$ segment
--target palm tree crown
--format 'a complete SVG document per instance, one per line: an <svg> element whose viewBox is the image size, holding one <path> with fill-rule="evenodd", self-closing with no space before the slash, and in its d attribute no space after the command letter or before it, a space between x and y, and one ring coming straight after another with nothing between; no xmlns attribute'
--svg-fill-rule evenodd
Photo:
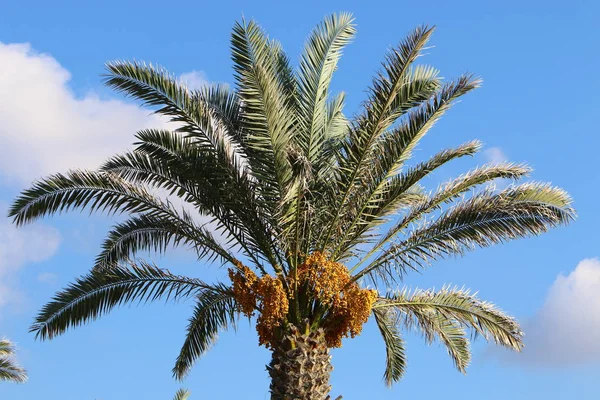
<svg viewBox="0 0 600 400"><path fill-rule="evenodd" d="M235 325L239 315L256 316L260 342L274 353L270 366L272 398L279 399L295 390L293 398L325 399L328 391L329 348L341 346L342 338L358 335L364 323L373 315L387 349L385 378L388 385L402 378L406 363L401 328L409 326L422 332L428 341L439 340L445 345L457 368L464 372L470 358L467 328L509 349L522 349L521 331L515 320L468 291L445 286L441 291L405 289L399 286L410 270L423 270L436 260L514 239L539 234L574 218L570 197L562 190L544 183L515 184L498 191L487 184L501 177L517 181L532 171L525 165L509 163L481 166L445 183L429 193L419 182L451 161L475 154L482 146L475 140L440 152L420 163L409 163L416 146L438 120L460 97L478 87L481 81L468 74L445 83L433 67L415 64L433 33L433 28L419 26L387 54L380 73L376 74L360 112L350 120L344 113L344 93L330 94L330 84L343 50L356 32L350 14L330 15L311 32L295 69L277 41L270 39L254 21L235 24L231 40L236 86L210 85L192 91L163 69L137 62L115 62L107 64L106 85L138 100L172 122L173 130L150 129L137 132L135 150L110 158L97 171L75 170L41 179L17 198L9 212L19 226L47 215L78 208L130 215L129 219L114 226L108 234L91 272L55 296L41 311L31 330L46 340L97 317L122 303L146 300L190 298L196 303L174 371L175 376L182 379L193 364L213 343L219 331ZM207 283L196 278L178 276L132 257L140 251L163 251L173 246L186 246L197 252L199 259L218 261L229 267L230 282ZM300 387L293 364L313 359L309 378L314 388ZM177 197L192 207L178 208L171 200ZM212 224L199 224L197 215L209 217Z"/></svg>

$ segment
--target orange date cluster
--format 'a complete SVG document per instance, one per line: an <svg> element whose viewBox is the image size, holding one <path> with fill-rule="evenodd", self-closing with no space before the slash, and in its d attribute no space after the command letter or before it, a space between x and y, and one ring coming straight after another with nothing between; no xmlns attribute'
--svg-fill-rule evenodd
<svg viewBox="0 0 600 400"><path fill-rule="evenodd" d="M368 319L373 305L377 297L377 292L373 290L361 289L357 283L352 281L348 270L343 264L328 260L324 253L316 252L307 257L303 263L298 266L295 278L291 276L286 279L287 287L292 288L297 287L305 289L305 295L321 305L327 311L321 314L319 324L325 331L325 339L328 347L341 347L343 337L354 337L360 333L363 325ZM290 302L295 297L293 292L287 293L281 278L266 275L260 278L249 268L239 263L237 270L229 269L229 276L233 283L234 296L242 313L250 317L258 310L257 328L260 344L272 349L276 339L275 330L284 326L289 309Z"/></svg>

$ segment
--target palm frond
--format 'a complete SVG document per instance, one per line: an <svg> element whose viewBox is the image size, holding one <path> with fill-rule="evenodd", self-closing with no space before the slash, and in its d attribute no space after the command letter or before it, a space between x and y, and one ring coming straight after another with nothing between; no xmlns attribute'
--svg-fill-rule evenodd
<svg viewBox="0 0 600 400"><path fill-rule="evenodd" d="M455 205L434 221L411 231L406 239L391 246L358 274L356 278L383 268L385 276L393 276L391 269L401 278L407 269L419 269L428 265L434 260L453 255L460 255L477 247L485 247L510 240L544 233L552 227L568 223L575 217L574 210L570 207L571 199L563 190L544 184L531 183L508 188L497 194L487 190Z"/></svg>
<svg viewBox="0 0 600 400"><path fill-rule="evenodd" d="M432 33L432 29L425 27L419 27L414 31L389 54L384 67L385 72L374 80L369 100L365 103L365 113L359 117L342 147L340 151L343 156L340 160L340 171L338 187L340 192L335 196L335 201L330 202L333 206L332 217L328 227L320 236L319 241L323 250L338 227L338 223L351 199L353 191L362 185L362 174L367 174L369 169L373 146L390 125L412 108L418 106L429 99L435 92L439 86L438 74L434 69L426 67L411 68L412 63L417 59Z"/></svg>
<svg viewBox="0 0 600 400"><path fill-rule="evenodd" d="M177 391L175 397L174 396L173 400L188 400L189 396L190 396L190 392L182 388Z"/></svg>
<svg viewBox="0 0 600 400"><path fill-rule="evenodd" d="M324 141L327 137L326 130L328 118L327 111L328 92L332 78L343 49L350 41L355 33L352 15L345 13L329 15L313 30L306 43L300 62L298 84L299 122L300 127L298 134L300 147L310 163L314 163L320 154Z"/></svg>
<svg viewBox="0 0 600 400"><path fill-rule="evenodd" d="M163 69L140 63L114 62L107 64L108 74L105 79L107 85L143 101L148 106L159 106L157 112L168 117L179 126L177 131L194 140L195 144L204 150L204 161L211 165L210 174L228 183L220 187L239 199L238 203L244 200L245 206L237 208L257 212L256 203L260 197L254 196L255 189L250 183L250 172L247 167L248 155L243 152L248 149L239 139L239 135L229 132L233 118L221 119L223 115L233 116L236 103L241 104L238 97L226 99L231 107L228 113L223 110L223 98L219 104L214 97L226 97L223 89L209 88L192 93L175 78ZM260 247L271 262L275 262L273 247L266 249L267 241L264 237ZM263 232L269 228L262 225ZM261 207L263 208L269 203L263 203ZM252 223L256 224L256 217Z"/></svg>
<svg viewBox="0 0 600 400"><path fill-rule="evenodd" d="M199 259L206 257L210 260L219 258L224 262L234 264L236 260L229 250L225 249L213 236L211 232L202 226L197 226L189 217L185 217L186 225L179 224L167 219L154 217L150 215L143 214L131 218L115 226L109 233L102 245L102 251L96 259L94 268L103 268L107 266L113 266L132 257L140 251L153 251L161 253L165 252L169 246L176 247L180 245L185 245L195 250Z"/></svg>
<svg viewBox="0 0 600 400"><path fill-rule="evenodd" d="M365 192L366 199L356 200L356 211L347 211L355 214L349 220L349 225L344 227L344 232L341 236L337 250L332 253L334 257L338 256L343 259L348 256L347 251L355 246L355 242L374 228L389 221L387 217L392 216L409 206L416 206L422 204L427 198L422 192L418 184L422 179L450 161L463 157L473 155L480 149L481 145L479 141L472 141L452 149L446 149L438 153L427 161L419 164L379 184L371 182L377 186L374 190Z"/></svg>
<svg viewBox="0 0 600 400"><path fill-rule="evenodd" d="M13 343L6 339L0 339L0 381L6 381L18 383L22 383L27 381L27 374L25 370L16 364L16 362L11 358L14 356L15 350Z"/></svg>
<svg viewBox="0 0 600 400"><path fill-rule="evenodd" d="M268 38L258 25L252 21L244 24L236 23L231 37L232 55L240 99L246 116L243 127L246 131L249 151L248 157L253 173L262 184L259 189L264 192L264 196L276 201L282 197L282 193L292 176L291 166L288 159L287 151L292 135L295 116L287 106L289 99L279 75L281 64L281 50L279 45Z"/></svg>
<svg viewBox="0 0 600 400"><path fill-rule="evenodd" d="M159 269L152 265L140 261L138 265L132 264L128 267L121 266L100 270L95 270L77 280L62 291L57 293L52 300L42 308L30 330L36 333L36 338L50 339L62 334L70 328L76 327L98 318L118 306L128 303L140 303L162 299L174 301L193 297L204 291L221 290L198 279L174 275L167 271Z"/></svg>
<svg viewBox="0 0 600 400"><path fill-rule="evenodd" d="M519 325L515 319L506 314L491 303L481 300L468 290L446 286L439 291L429 290L418 290L411 292L406 289L379 301L373 308L395 308L409 324L420 318L428 318L435 316L449 321L463 327L472 329L475 336L479 335L488 340L492 340L497 344L519 352L523 347L522 338L523 334Z"/></svg>
<svg viewBox="0 0 600 400"><path fill-rule="evenodd" d="M198 295L196 304L193 315L190 319L188 324L186 338L176 362L173 372L176 379L183 379L191 369L196 360L208 351L217 338L219 331L236 326L237 308L237 304L230 289L219 284L219 290L202 290Z"/></svg>
<svg viewBox="0 0 600 400"><path fill-rule="evenodd" d="M105 78L105 83L118 91L142 101L145 106L158 106L156 112L169 118L180 126L178 130L194 137L204 146L211 149L219 160L236 174L244 173L237 167L234 154L236 147L232 137L220 128L220 121L216 113L212 113L213 108L205 102L203 95L194 95L175 77L162 68L135 62L116 61L107 64L106 68L108 72Z"/></svg>
<svg viewBox="0 0 600 400"><path fill-rule="evenodd" d="M23 225L50 214L64 212L76 208L88 208L92 211L105 211L109 213L123 212L130 213L150 213L157 216L174 217L173 211L163 202L141 187L129 183L113 174L100 173L89 171L75 170L64 174L56 174L37 182L29 189L23 191L13 204L9 211L9 215L17 225Z"/></svg>
<svg viewBox="0 0 600 400"><path fill-rule="evenodd" d="M390 243L400 234L404 232L410 225L416 223L429 215L435 211L439 210L442 205L454 201L466 192L480 185L488 183L496 179L510 179L517 180L522 177L527 175L531 170L528 166L510 163L503 163L495 165L480 167L465 174L442 185L433 195L424 197L418 202L383 235L381 235L376 245L365 255L361 259L351 270L356 271L372 256L378 252L381 248ZM414 176L409 172L404 183L413 183L413 178L418 180L414 184L420 180L423 170L416 168ZM444 151L441 154L442 161L444 157ZM423 167L428 167L426 162Z"/></svg>
<svg viewBox="0 0 600 400"><path fill-rule="evenodd" d="M394 383L399 381L404 375L407 363L405 351L405 342L402 337L398 328L394 317L390 315L389 310L384 308L374 308L373 313L374 317L386 347L386 366L384 374L384 380L389 387Z"/></svg>

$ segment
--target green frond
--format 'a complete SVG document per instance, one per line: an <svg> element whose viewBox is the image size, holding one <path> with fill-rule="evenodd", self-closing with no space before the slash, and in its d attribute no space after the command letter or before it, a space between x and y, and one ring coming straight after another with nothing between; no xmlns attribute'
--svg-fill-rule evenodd
<svg viewBox="0 0 600 400"><path fill-rule="evenodd" d="M478 186L492 181L499 178L516 180L530 173L531 169L524 165L509 163L502 163L502 164L480 167L465 174L442 185L433 195L424 197L416 204L388 230L386 234L380 236L378 243L356 264L352 270L355 271L371 257L387 244L393 241L400 234L404 232L411 224L416 223L431 213L438 210L444 203L450 203L458 198L466 192ZM422 170L417 168L414 178L421 179ZM451 155L451 150L448 154L444 152L440 153L440 161L444 160L444 154ZM364 269L358 276L359 278L367 273ZM426 168L433 165L425 163L423 166ZM405 182L412 183L410 179ZM436 157L431 160L435 162Z"/></svg>
<svg viewBox="0 0 600 400"><path fill-rule="evenodd" d="M231 119L222 120L223 110L215 108L215 102L210 102L206 100L211 89L192 93L175 78L162 69L138 63L120 62L114 62L107 65L108 73L106 80L107 85L143 101L148 106L161 106L156 112L169 117L178 126L177 131L193 139L193 144L202 149L203 161L210 167L210 172L228 183L229 188L236 188L236 192L243 192L244 197L252 196L252 191L249 186L247 165L242 161L246 156L240 142L236 141L235 137L227 131Z"/></svg>
<svg viewBox="0 0 600 400"><path fill-rule="evenodd" d="M109 213L138 213L143 212L155 215L172 217L173 212L168 209L167 205L139 186L131 184L113 174L100 173L89 171L75 170L64 174L56 174L35 183L31 188L24 191L14 202L9 211L9 217L13 217L14 224L21 225L31 222L46 215L63 212L77 208L88 208L92 211L105 211Z"/></svg>
<svg viewBox="0 0 600 400"><path fill-rule="evenodd" d="M466 374L466 369L471 360L470 342L466 337L465 329L457 322L450 319L443 315L436 312L417 312L405 315L405 324L409 326L415 326L424 336L429 344L438 339L445 347L455 366L461 372Z"/></svg>
<svg viewBox="0 0 600 400"><path fill-rule="evenodd" d="M373 313L374 317L386 347L386 366L384 374L384 380L389 387L394 383L399 381L404 375L407 363L405 351L405 343L402 337L395 321L395 317L390 315L389 310L384 308L374 308Z"/></svg>
<svg viewBox="0 0 600 400"><path fill-rule="evenodd" d="M198 279L174 275L167 271L143 262L138 265L132 264L128 267L118 266L108 269L94 270L77 280L62 291L57 293L52 300L42 308L30 330L36 333L36 338L50 339L62 334L70 328L76 327L98 318L118 306L128 303L138 303L162 299L175 301L196 296L203 291L220 291L221 289L207 284Z"/></svg>
<svg viewBox="0 0 600 400"><path fill-rule="evenodd" d="M216 340L219 331L227 329L231 326L235 329L236 325L237 309L237 304L231 292L226 286L219 285L219 291L209 290L204 290L199 293L193 315L190 319L188 324L186 338L176 362L173 372L176 379L183 379L191 369L196 360L208 351Z"/></svg>
<svg viewBox="0 0 600 400"><path fill-rule="evenodd" d="M219 258L224 262L235 263L235 257L214 238L210 231L201 226L197 226L189 217L185 217L186 225L181 224L162 218L157 218L150 215L141 214L118 224L111 230L102 245L102 251L96 259L94 268L103 268L107 266L114 266L120 262L128 260L140 251L154 251L160 253L165 252L170 246L174 247L185 245L195 250L199 259L207 257L210 261Z"/></svg>
<svg viewBox="0 0 600 400"><path fill-rule="evenodd" d="M420 318L424 315L430 316L434 315L464 327L472 329L475 335L480 335L487 340L492 340L497 344L518 351L522 350L523 346L521 329L517 321L490 303L481 300L468 290L453 288L447 286L438 292L431 290L417 290L412 293L406 290L388 297L379 301L374 308L387 308L391 307L404 314L406 318Z"/></svg>
<svg viewBox="0 0 600 400"><path fill-rule="evenodd" d="M16 364L16 362L12 359L15 352L15 348L12 342L6 339L0 339L0 382L5 381L19 383L23 383L27 381L27 375L25 370Z"/></svg>
<svg viewBox="0 0 600 400"><path fill-rule="evenodd" d="M333 252L334 256L347 257L348 250L355 246L356 240L362 240L363 235L369 235L370 230L390 221L387 217L391 216L408 207L413 207L423 204L427 199L418 184L423 178L452 160L475 154L481 147L481 143L477 141L472 141L452 149L446 149L435 155L427 161L419 164L378 184L376 180L371 181L371 185L376 188L369 190L365 190L366 199L357 199L355 215L349 220L349 225L344 227L344 233L341 237L341 241L337 251ZM365 188L370 186L366 183Z"/></svg>
<svg viewBox="0 0 600 400"><path fill-rule="evenodd" d="M549 228L568 223L575 215L570 205L571 200L564 191L544 184L525 184L520 186L510 187L496 194L488 190L460 202L451 208L434 221L414 229L407 234L407 239L391 246L358 275L363 275L383 267L388 272L393 268L400 277L409 269L419 269L428 265L434 260L449 256L462 254L477 247L485 247L510 240L545 233Z"/></svg>
<svg viewBox="0 0 600 400"><path fill-rule="evenodd" d="M365 105L366 111L363 124L365 133L374 140L398 118L411 108L417 106L423 101L428 100L438 86L437 72L433 68L421 66L412 68L413 63L422 55L422 51L433 33L433 29L426 26L420 26L413 30L409 35L387 54L383 67L383 71L373 80L369 98ZM416 86L410 86L415 83L419 84Z"/></svg>
<svg viewBox="0 0 600 400"><path fill-rule="evenodd" d="M254 175L262 183L260 189L267 197L277 200L281 198L282 192L292 178L292 172L287 153L287 149L292 137L295 116L288 107L289 97L278 73L281 67L281 50L279 44L269 39L255 22L235 23L231 39L232 55L240 99L243 104L243 111L247 117L242 128L246 131L249 151L248 158Z"/></svg>
<svg viewBox="0 0 600 400"><path fill-rule="evenodd" d="M105 83L116 90L137 99L142 101L144 105L157 108L156 113L169 117L171 121L179 125L178 130L194 137L204 145L212 149L216 157L230 167L235 166L235 158L233 154L234 143L231 137L218 129L221 123L216 113L210 112L215 108L205 102L201 91L197 93L192 93L175 77L162 68L135 62L116 61L106 64Z"/></svg>
<svg viewBox="0 0 600 400"><path fill-rule="evenodd" d="M413 151L420 141L443 115L455 104L458 99L481 85L479 80L469 75L465 75L454 81L446 84L424 104L409 112L406 119L400 125L381 137L375 144L373 158L377 164L377 171L375 177L379 176L379 180L384 180L397 174L406 161L410 159Z"/></svg>
<svg viewBox="0 0 600 400"><path fill-rule="evenodd" d="M184 389L179 389L176 394L173 400L188 400L189 396L190 396L190 392Z"/></svg>
<svg viewBox="0 0 600 400"><path fill-rule="evenodd" d="M419 27L414 31L389 54L384 67L385 72L374 80L369 99L365 104L365 111L355 123L341 149L339 182L334 201L328 202L333 205L332 216L328 225L318 239L321 249L325 249L334 232L341 230L340 220L349 217L344 214L348 205L353 203L352 195L357 188L361 188L364 181L369 175L373 152L373 147L390 125L412 108L428 101L439 87L439 81L435 70L428 67L411 67L430 37L432 30L426 27Z"/></svg>
<svg viewBox="0 0 600 400"><path fill-rule="evenodd" d="M189 138L174 132L153 130L146 130L138 133L138 145L134 152L113 157L101 167L101 171L115 174L135 184L142 184L165 190L171 195L175 195L195 207L200 214L207 215L218 222L220 230L224 236L236 242L243 250L247 257L253 260L255 265L260 268L260 254L267 258L271 251L271 242L268 238L268 225L260 210L260 202L253 192L250 182L243 178L233 183L214 161L203 154L204 150Z"/></svg>
<svg viewBox="0 0 600 400"><path fill-rule="evenodd" d="M328 113L328 99L330 83L343 49L351 40L355 33L352 16L346 13L328 15L311 33L305 45L304 50L301 56L298 77L299 130L298 134L300 147L310 163L314 163L320 155L322 146L327 138L327 131Z"/></svg>

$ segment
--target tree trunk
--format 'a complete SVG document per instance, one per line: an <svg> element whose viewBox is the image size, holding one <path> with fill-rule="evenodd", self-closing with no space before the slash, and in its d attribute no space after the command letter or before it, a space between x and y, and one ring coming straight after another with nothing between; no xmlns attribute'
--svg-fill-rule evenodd
<svg viewBox="0 0 600 400"><path fill-rule="evenodd" d="M272 351L272 361L267 367L271 380L270 390L271 394L271 400L330 400L329 392L332 388L329 384L330 373L333 369L331 362L331 356L325 342L323 331L312 332L307 334L299 331L296 327L290 326L288 334L284 338ZM341 399L341 396L336 399Z"/></svg>

